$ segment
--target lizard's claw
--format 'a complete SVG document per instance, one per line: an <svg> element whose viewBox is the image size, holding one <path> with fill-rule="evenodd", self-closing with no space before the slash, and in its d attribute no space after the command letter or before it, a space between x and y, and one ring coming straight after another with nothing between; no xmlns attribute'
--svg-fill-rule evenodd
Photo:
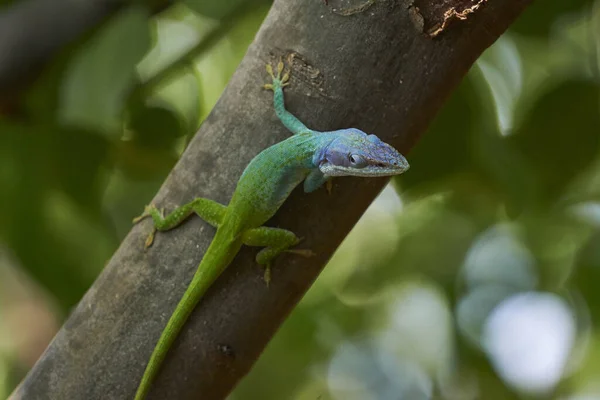
<svg viewBox="0 0 600 400"><path fill-rule="evenodd" d="M271 263L269 263L265 265L264 269L264 273L263 278L267 287L269 287L269 286L271 279Z"/></svg>
<svg viewBox="0 0 600 400"><path fill-rule="evenodd" d="M333 185L332 179L330 179L326 181L326 183L325 187L328 194L329 195L333 194L332 193Z"/></svg>
<svg viewBox="0 0 600 400"><path fill-rule="evenodd" d="M310 257L316 256L316 253L309 249L287 249L286 252L302 256L303 257L309 258Z"/></svg>

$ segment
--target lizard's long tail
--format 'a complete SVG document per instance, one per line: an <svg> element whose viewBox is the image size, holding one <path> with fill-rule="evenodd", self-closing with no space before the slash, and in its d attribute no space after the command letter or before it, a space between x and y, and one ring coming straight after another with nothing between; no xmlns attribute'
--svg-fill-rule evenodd
<svg viewBox="0 0 600 400"><path fill-rule="evenodd" d="M240 249L241 245L238 241L232 239L230 235L219 227L197 270L183 296L169 320L166 327L162 333L148 363L135 396L135 400L143 400L148 392L153 381L169 349L175 340L193 310L207 290L222 272L226 269Z"/></svg>

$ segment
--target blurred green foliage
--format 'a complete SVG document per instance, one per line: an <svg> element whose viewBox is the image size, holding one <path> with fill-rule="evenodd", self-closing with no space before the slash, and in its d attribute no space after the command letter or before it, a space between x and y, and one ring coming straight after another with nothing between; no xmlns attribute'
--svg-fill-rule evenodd
<svg viewBox="0 0 600 400"><path fill-rule="evenodd" d="M535 2L504 36L481 57L409 156L411 170L386 189L345 241L315 285L276 336L250 375L240 385L231 398L366 399L452 399L569 398L600 399L595 380L600 368L594 357L600 351L596 322L600 309L600 179L599 4L590 0L564 2ZM23 376L58 325L85 292L130 228L130 220L152 197L216 101L245 52L268 9L268 2L187 0L154 17L139 2L121 11L92 33L64 50L26 93L16 109L0 111L0 398L7 395ZM22 331L43 331L40 321L47 321L45 335L20 338ZM25 303L37 310L36 318L22 311Z"/></svg>

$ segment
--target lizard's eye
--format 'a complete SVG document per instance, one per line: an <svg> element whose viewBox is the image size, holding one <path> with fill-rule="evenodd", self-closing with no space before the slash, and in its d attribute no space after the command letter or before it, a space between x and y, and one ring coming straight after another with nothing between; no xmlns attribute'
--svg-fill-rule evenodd
<svg viewBox="0 0 600 400"><path fill-rule="evenodd" d="M365 167L368 163L367 162L362 156L355 154L351 154L347 157L352 167L357 168L361 168Z"/></svg>

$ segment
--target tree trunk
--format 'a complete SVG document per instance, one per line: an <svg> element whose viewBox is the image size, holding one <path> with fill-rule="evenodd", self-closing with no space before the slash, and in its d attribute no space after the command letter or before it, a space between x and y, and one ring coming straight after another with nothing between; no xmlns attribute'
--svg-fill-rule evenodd
<svg viewBox="0 0 600 400"><path fill-rule="evenodd" d="M416 1L410 7L400 1L382 0L347 10L318 0L277 0L229 85L153 202L169 210L200 195L226 204L244 167L258 152L290 135L274 115L271 93L261 90L261 85L269 80L264 68L266 62L289 57L292 67L291 87L286 88L287 107L311 128L326 131L352 126L377 135L406 154L482 51L498 38L531 0L478 1L454 0L456 4L481 5L465 19L443 24L445 9L426 7L434 0ZM268 225L289 229L305 239L300 247L312 249L318 255L309 259L287 254L276 261L270 288L262 281L263 273L253 260L258 249L245 247L202 300L169 353L148 399L223 399L247 373L283 321L293 309L339 245L387 181L383 179L336 178L332 196L322 190L306 195L299 187ZM104 270L44 354L13 395L12 399L132 399L151 353L171 313L181 297L215 231L196 217L189 222L170 232L158 233L153 247L144 252L142 244L152 225L149 220L133 228ZM433 33L442 26L444 31L434 38L420 30Z"/></svg>

